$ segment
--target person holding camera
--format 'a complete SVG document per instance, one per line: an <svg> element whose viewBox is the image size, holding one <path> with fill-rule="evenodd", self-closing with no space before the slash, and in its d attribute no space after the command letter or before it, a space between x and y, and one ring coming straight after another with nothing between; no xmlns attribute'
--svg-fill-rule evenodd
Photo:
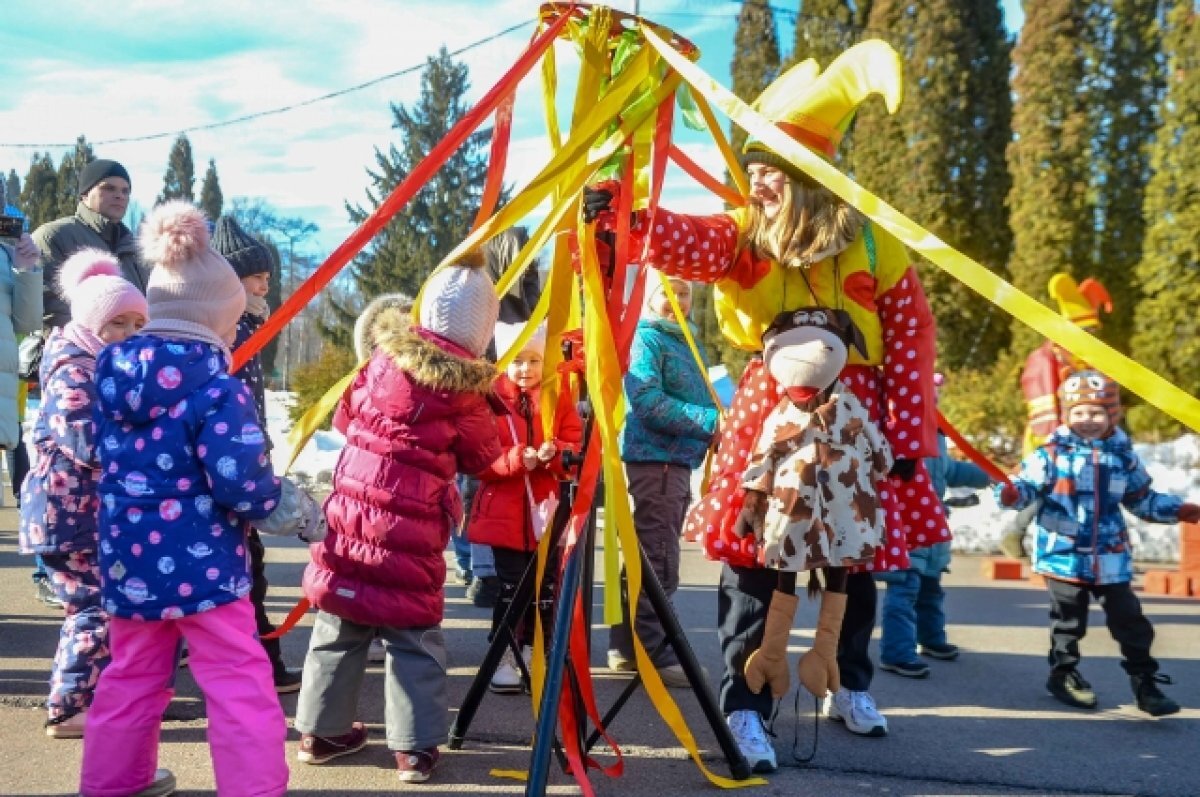
<svg viewBox="0 0 1200 797"><path fill-rule="evenodd" d="M21 444L19 397L20 380L18 376L19 350L17 336L37 331L41 329L43 276L38 266L38 250L30 235L22 230L23 218L5 215L0 218L0 278L0 447L5 453L16 450ZM0 200L0 210L5 206Z"/></svg>

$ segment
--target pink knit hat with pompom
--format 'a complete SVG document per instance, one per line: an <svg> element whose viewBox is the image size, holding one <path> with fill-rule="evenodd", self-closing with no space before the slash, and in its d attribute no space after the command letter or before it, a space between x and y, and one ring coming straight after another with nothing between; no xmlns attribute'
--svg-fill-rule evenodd
<svg viewBox="0 0 1200 797"><path fill-rule="evenodd" d="M148 282L147 296L152 320L145 331L151 333L159 332L204 340L211 334L228 345L233 343L238 321L245 309L245 289L229 262L209 246L210 238L206 219L202 211L187 202L173 201L158 206L146 220L140 233L139 243L145 261L153 266Z"/></svg>
<svg viewBox="0 0 1200 797"><path fill-rule="evenodd" d="M70 303L72 320L97 336L102 328L114 318L128 312L138 312L144 319L148 318L148 304L146 299L134 285L121 277L119 263L113 255L98 249L86 248L77 251L62 264L58 276L59 293Z"/></svg>

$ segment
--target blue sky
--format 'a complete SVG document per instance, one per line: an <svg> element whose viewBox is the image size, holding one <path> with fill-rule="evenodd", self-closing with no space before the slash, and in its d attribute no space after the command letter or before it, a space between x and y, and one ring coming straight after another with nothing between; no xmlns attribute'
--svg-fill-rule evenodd
<svg viewBox="0 0 1200 797"><path fill-rule="evenodd" d="M356 0L241 3L233 0L88 2L5 0L5 23L0 28L0 74L6 75L6 90L0 93L0 168L25 175L33 149L8 146L33 142L59 159L81 132L94 142L174 131L304 101L418 64L443 44L451 51L536 16L535 0L403 0ZM342 201L361 202L375 148L393 141L389 103L410 103L420 91L416 73L303 108L226 127L189 133L200 175L209 158L215 158L226 197L261 197L284 214L305 216L320 226L313 253L326 253L351 231ZM727 85L739 2L732 0L640 0L640 13L694 40L702 51L700 66ZM519 185L534 174L547 155L540 108L540 87L535 75L525 81L519 94L507 181ZM135 202L148 209L159 191L172 136L148 141L96 144L97 156L118 159L132 172ZM471 68L472 100L478 98L519 55L533 29L532 24L459 56ZM680 172L670 173L663 202L682 211L718 210L720 204ZM679 132L680 145L714 173L721 173L720 157L701 135ZM564 48L559 54L561 84L570 85L574 55ZM1015 30L1022 19L1018 0L1003 0L1008 26ZM781 40L790 45L791 20L780 18ZM632 11L634 0L616 0L614 7ZM774 6L791 9L795 3L775 0Z"/></svg>

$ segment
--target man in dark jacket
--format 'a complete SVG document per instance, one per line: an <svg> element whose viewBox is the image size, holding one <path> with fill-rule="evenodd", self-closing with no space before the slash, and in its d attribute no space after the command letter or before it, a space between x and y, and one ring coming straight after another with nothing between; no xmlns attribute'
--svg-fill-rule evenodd
<svg viewBox="0 0 1200 797"><path fill-rule="evenodd" d="M94 160L86 165L80 173L78 187L79 202L74 215L43 224L32 235L40 251L44 280L44 326L46 330L65 325L70 319L69 307L57 291L57 272L63 261L81 248L91 247L110 252L118 258L123 277L145 293L148 273L139 263L134 235L122 221L128 208L131 186L129 174L120 163L110 160Z"/></svg>

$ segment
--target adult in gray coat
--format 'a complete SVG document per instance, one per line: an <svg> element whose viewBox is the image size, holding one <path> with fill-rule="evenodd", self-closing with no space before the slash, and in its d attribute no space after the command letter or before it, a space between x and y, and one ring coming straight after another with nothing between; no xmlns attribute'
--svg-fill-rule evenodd
<svg viewBox="0 0 1200 797"><path fill-rule="evenodd" d="M38 251L29 235L25 234L14 240L0 240L0 449L13 450L20 444L21 436L18 420L18 349L17 336L40 330L42 321L42 306L43 274L38 268Z"/></svg>
<svg viewBox="0 0 1200 797"><path fill-rule="evenodd" d="M71 255L82 248L89 247L110 252L118 258L123 277L145 293L149 273L139 263L135 236L123 222L130 198L131 183L127 170L117 161L99 159L88 163L80 173L78 187L79 201L74 215L43 224L32 235L39 250L44 278L44 314L43 327L47 330L65 325L70 319L70 307L57 292L57 275L59 267Z"/></svg>

